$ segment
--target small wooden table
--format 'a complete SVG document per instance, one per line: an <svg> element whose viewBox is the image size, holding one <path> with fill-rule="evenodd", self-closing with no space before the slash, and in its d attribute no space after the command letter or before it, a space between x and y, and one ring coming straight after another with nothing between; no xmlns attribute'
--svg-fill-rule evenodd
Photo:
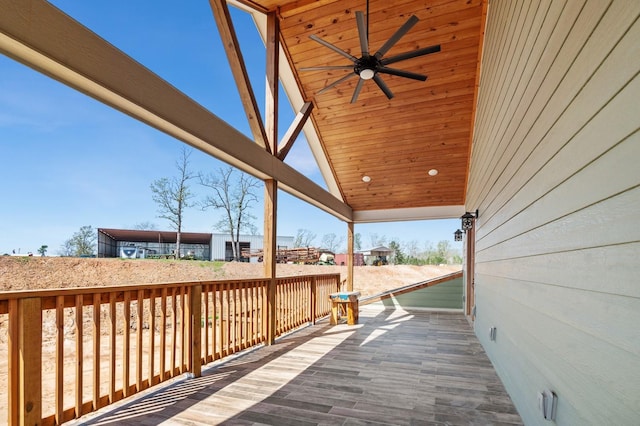
<svg viewBox="0 0 640 426"><path fill-rule="evenodd" d="M346 307L347 317L347 325L354 325L358 323L359 311L359 301L360 292L339 292L330 294L329 297L332 303L332 308L330 322L331 325L336 325L340 316L340 307Z"/></svg>

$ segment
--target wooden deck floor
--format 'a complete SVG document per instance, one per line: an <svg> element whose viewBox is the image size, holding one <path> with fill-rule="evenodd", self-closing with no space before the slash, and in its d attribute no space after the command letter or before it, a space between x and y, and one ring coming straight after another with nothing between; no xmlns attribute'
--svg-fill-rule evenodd
<svg viewBox="0 0 640 426"><path fill-rule="evenodd" d="M522 424L521 420L467 321L459 313L391 311L367 307L360 312L360 324L331 326L325 321L281 339L274 346L264 347L204 370L201 378L182 379L106 411L98 412L80 419L76 424L191 425L232 424L237 425L265 424L274 425L359 425Z"/></svg>

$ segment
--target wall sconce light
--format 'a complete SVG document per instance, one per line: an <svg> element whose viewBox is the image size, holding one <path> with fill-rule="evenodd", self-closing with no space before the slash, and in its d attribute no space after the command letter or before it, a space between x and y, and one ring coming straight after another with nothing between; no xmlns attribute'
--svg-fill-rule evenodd
<svg viewBox="0 0 640 426"><path fill-rule="evenodd" d="M463 232L459 229L454 232L454 241L459 242L457 241L462 241L462 236Z"/></svg>
<svg viewBox="0 0 640 426"><path fill-rule="evenodd" d="M462 224L461 225L463 231L465 232L468 230L474 229L473 228L474 219L477 219L479 216L479 211L477 210L476 209L475 213L467 212L462 216L461 217Z"/></svg>

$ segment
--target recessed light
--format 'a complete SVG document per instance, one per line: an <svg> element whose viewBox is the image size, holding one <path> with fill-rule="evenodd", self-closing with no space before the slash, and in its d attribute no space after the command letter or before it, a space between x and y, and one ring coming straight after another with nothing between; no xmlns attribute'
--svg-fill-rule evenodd
<svg viewBox="0 0 640 426"><path fill-rule="evenodd" d="M364 175L362 178L362 181L366 183L370 182L371 180L371 179L368 175Z"/></svg>
<svg viewBox="0 0 640 426"><path fill-rule="evenodd" d="M436 176L438 174L438 170L436 169L432 169L428 171L429 176Z"/></svg>

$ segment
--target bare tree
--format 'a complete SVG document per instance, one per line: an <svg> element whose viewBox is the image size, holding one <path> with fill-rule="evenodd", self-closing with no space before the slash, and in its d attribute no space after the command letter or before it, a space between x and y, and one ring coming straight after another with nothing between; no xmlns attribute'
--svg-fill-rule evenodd
<svg viewBox="0 0 640 426"><path fill-rule="evenodd" d="M363 250L362 249L361 234L359 233L355 233L354 236L354 249L357 251Z"/></svg>
<svg viewBox="0 0 640 426"><path fill-rule="evenodd" d="M322 247L334 253L338 250L344 241L344 237L339 237L334 233L330 233L324 235L322 239Z"/></svg>
<svg viewBox="0 0 640 426"><path fill-rule="evenodd" d="M309 247L313 245L313 241L316 239L317 235L309 230L307 229L298 229L294 242L294 247Z"/></svg>
<svg viewBox="0 0 640 426"><path fill-rule="evenodd" d="M376 233L373 233L369 234L371 248L374 248L379 246L383 246L385 245L387 241L387 237L384 235L380 236Z"/></svg>
<svg viewBox="0 0 640 426"><path fill-rule="evenodd" d="M138 230L157 230L158 228L156 224L152 222L148 221L144 221L146 222L141 222L134 225L133 229Z"/></svg>
<svg viewBox="0 0 640 426"><path fill-rule="evenodd" d="M216 174L199 175L200 184L212 190L211 194L207 195L200 204L203 210L211 208L224 210L224 217L215 225L216 229L229 233L231 240L234 260L239 260L241 256L239 242L240 232L244 230L255 233L256 228L251 221L256 219L250 212L251 206L259 201L255 192L260 186L260 181L242 172L238 172L240 178L236 178L234 167L220 168Z"/></svg>
<svg viewBox="0 0 640 426"><path fill-rule="evenodd" d="M68 257L73 255L73 248L72 239L67 239L69 240L65 240L58 251L59 256Z"/></svg>
<svg viewBox="0 0 640 426"><path fill-rule="evenodd" d="M189 158L192 152L183 146L180 158L176 162L176 167L178 170L178 175L171 178L162 178L154 181L150 186L153 193L152 197L154 202L158 205L159 218L167 219L170 223L172 228L177 230L175 255L178 260L180 257L180 244L184 213L184 210L194 205L188 201L194 197L189 187L188 182L196 176L189 169Z"/></svg>

